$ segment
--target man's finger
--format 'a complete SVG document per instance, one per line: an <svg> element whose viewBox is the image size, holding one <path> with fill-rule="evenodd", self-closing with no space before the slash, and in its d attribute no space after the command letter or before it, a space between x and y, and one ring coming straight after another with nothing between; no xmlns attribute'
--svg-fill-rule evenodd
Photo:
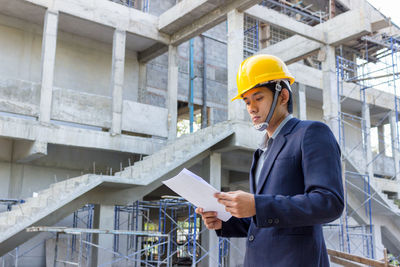
<svg viewBox="0 0 400 267"><path fill-rule="evenodd" d="M217 227L217 221L213 223L211 227L214 229Z"/></svg>
<svg viewBox="0 0 400 267"><path fill-rule="evenodd" d="M207 219L205 220L205 224L212 224L217 222L219 220L215 218L213 219Z"/></svg>
<svg viewBox="0 0 400 267"><path fill-rule="evenodd" d="M229 207L234 205L234 203L232 201L228 200L218 200L218 202L226 207Z"/></svg>
<svg viewBox="0 0 400 267"><path fill-rule="evenodd" d="M205 212L202 214L203 218L212 218L217 216L217 213L215 212Z"/></svg>
<svg viewBox="0 0 400 267"><path fill-rule="evenodd" d="M202 214L203 213L203 209L201 208L196 208L195 212L198 214Z"/></svg>
<svg viewBox="0 0 400 267"><path fill-rule="evenodd" d="M220 192L222 193L219 193L215 195L218 200L232 200L232 196L233 198L232 194L227 194L229 193Z"/></svg>

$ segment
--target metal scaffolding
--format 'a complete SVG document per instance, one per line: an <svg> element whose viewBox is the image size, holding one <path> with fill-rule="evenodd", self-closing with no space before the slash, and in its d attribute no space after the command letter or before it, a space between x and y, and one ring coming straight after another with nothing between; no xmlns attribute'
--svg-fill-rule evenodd
<svg viewBox="0 0 400 267"><path fill-rule="evenodd" d="M201 226L200 219L195 212L195 207L184 199L176 197L170 197L155 201L138 201L128 206L117 206L115 209L115 229L120 229L136 231L155 231L169 236L169 243L170 250L167 249L164 238L159 239L158 244L154 250L150 251L146 258L138 259L141 264L153 264L160 258L169 258L172 265L177 264L180 266L195 266L206 260L218 267L229 266L229 260L230 250L236 253L243 254L239 249L226 238L219 238L217 244L210 244L202 243L203 236L207 234L207 229ZM114 240L114 252L128 254L133 251L141 250L147 246L146 240L142 238L115 235ZM215 255L211 255L211 251L215 251Z"/></svg>
<svg viewBox="0 0 400 267"><path fill-rule="evenodd" d="M323 22L329 19L329 14L321 10L315 11L311 11L312 4L305 6L303 5L303 1L296 1L296 3L292 3L289 1L279 0L281 1L271 0L264 0L259 4L278 11L279 12L294 18L306 24L315 25Z"/></svg>
<svg viewBox="0 0 400 267"><path fill-rule="evenodd" d="M115 229L120 230L120 229L138 231L157 231L163 234L167 234L171 236L171 251L176 251L177 255L173 257L173 255L167 255L166 246L161 244L165 240L159 239L160 245L155 249L150 251L146 258L142 260L149 264L151 264L160 257L164 257L173 258L174 261L184 260L183 255L191 255L190 252L193 251L193 242L191 242L195 233L192 229L197 229L196 225L195 216L193 216L193 209L188 202L168 200L163 200L159 201L138 201L128 206L115 206L115 217L114 221ZM138 239L133 236L129 238L116 235L114 237L114 252L127 252L139 250L148 245L147 239ZM180 248L180 242L178 230L187 230L185 248ZM177 218L180 211L182 217L185 212L187 225L187 229L178 229L182 227ZM197 254L194 254L194 260Z"/></svg>
<svg viewBox="0 0 400 267"><path fill-rule="evenodd" d="M86 245L97 248L102 253L109 253L113 255L112 261L108 262L101 262L101 266L110 266L123 260L129 261L131 263L137 262L136 255L146 254L157 246L166 245L169 253L169 236L167 235L155 232L144 232L132 231L114 230L92 229L57 227L37 227L31 227L26 230L29 232L49 232L56 233L56 237L54 249L53 267L57 267L59 263L78 266L89 266L89 258L84 259L84 254L88 251L84 249L84 245ZM124 235L140 237L144 237L153 241L150 246L127 255L120 254L91 242L84 240L83 235L91 235L94 234L101 234ZM78 240L78 255L75 260L73 259L69 259L68 256L63 259L60 258L59 251L59 240L61 234L77 236ZM148 264L141 261L139 262L145 264L145 266L171 266L167 256L164 260L158 259L151 264ZM163 242L159 242L162 238Z"/></svg>
<svg viewBox="0 0 400 267"><path fill-rule="evenodd" d="M103 230L93 229L94 219L94 205L88 204L73 213L71 227L58 226L50 227L30 227L28 231L41 232L41 241L22 249L19 247L1 258L3 263L12 261L14 266L18 266L19 261L35 249L45 245L50 246L54 245L55 253L45 255L49 257L57 256L49 260L54 261L54 266L65 264L80 266L89 266L92 262L93 249L97 249L99 253L110 254L110 262L103 262L101 266L111 266L116 263L120 266L170 266L175 263L181 266L196 266L202 262L209 261L212 265L221 267L229 265L231 251L243 257L243 252L226 238L219 238L215 244L211 244L207 241L202 244L202 240L207 233L207 229L201 225L201 221L195 212L195 207L184 199L176 197L170 197L155 201L138 201L128 206L115 206L114 213L114 229ZM97 244L93 239L93 234L112 234L114 239L112 248L107 248Z"/></svg>
<svg viewBox="0 0 400 267"><path fill-rule="evenodd" d="M25 201L20 199L15 199L3 198L1 199L0 200L0 205L3 205L5 208L4 212L5 211L11 211L13 205L18 205L24 203L25 203ZM3 211L2 209L1 212Z"/></svg>
<svg viewBox="0 0 400 267"><path fill-rule="evenodd" d="M244 21L244 42L243 46L244 50L244 58L246 58L252 55L258 51L259 49L259 21L255 19L248 16L245 16Z"/></svg>
<svg viewBox="0 0 400 267"><path fill-rule="evenodd" d="M45 245L47 241L56 237L55 233L49 232L45 233L41 233L38 241L32 243L27 246L22 245L15 248L15 249L0 257L0 261L4 267L7 263L17 267L24 257L30 257L35 250ZM72 221L71 226L72 228L83 227L90 229L93 225L93 213L94 205L88 204L76 211L72 215ZM72 235L67 241L66 251L67 259L71 260L72 258L76 256L77 251L76 244L76 236ZM1 199L0 203L7 205L7 210L10 211L12 207L25 202L24 200L10 199ZM91 234L86 234L85 239L83 240L90 242L92 237ZM85 245L86 249L90 252L88 245Z"/></svg>
<svg viewBox="0 0 400 267"><path fill-rule="evenodd" d="M374 171L374 164L379 158L384 156L386 148L373 155L371 147L371 127L377 127L388 121L391 112L394 112L395 122L394 132L391 136L395 142L393 154L398 153L399 144L398 123L399 99L397 89L399 76L398 65L398 52L400 41L393 37L381 35L373 37L369 36L361 38L364 42L361 58L351 60L345 57L341 46L336 61L338 109L339 143L341 147L344 170L344 176L346 195L346 207L341 219L339 227L339 238L340 250L346 252L354 254L360 254L369 258L375 258L376 244L374 244L373 213L373 201L379 202L378 196L381 192L376 191ZM366 95L367 90L375 90L375 94L379 89L394 95L394 109L374 114L374 125L371 121L370 106L367 102ZM350 94L353 98L358 93L362 111L360 115L344 111L351 110L351 103ZM347 191L352 191L354 195L360 196L361 205L350 207ZM394 156L393 173L389 179L396 179L399 162ZM359 226L349 225L350 218L355 218L357 214ZM383 137L372 141L385 144Z"/></svg>

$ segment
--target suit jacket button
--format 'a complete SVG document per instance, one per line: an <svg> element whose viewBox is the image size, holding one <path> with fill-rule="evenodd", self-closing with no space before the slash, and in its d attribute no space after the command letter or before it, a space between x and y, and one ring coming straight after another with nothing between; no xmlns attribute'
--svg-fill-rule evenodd
<svg viewBox="0 0 400 267"><path fill-rule="evenodd" d="M249 241L253 241L254 239L254 235L250 235L249 237Z"/></svg>
<svg viewBox="0 0 400 267"><path fill-rule="evenodd" d="M273 219L268 219L268 223L271 224L273 223Z"/></svg>
<svg viewBox="0 0 400 267"><path fill-rule="evenodd" d="M279 219L276 218L274 221L276 225L277 224L279 223Z"/></svg>

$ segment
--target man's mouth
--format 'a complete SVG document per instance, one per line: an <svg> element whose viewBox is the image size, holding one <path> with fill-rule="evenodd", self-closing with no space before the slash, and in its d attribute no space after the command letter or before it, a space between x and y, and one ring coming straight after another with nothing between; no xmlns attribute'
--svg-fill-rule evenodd
<svg viewBox="0 0 400 267"><path fill-rule="evenodd" d="M260 119L260 116L254 116L253 118L252 116L252 121L255 122Z"/></svg>

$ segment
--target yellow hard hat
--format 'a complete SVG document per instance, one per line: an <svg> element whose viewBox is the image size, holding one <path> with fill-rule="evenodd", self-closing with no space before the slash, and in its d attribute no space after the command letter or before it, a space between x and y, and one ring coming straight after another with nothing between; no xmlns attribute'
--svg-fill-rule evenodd
<svg viewBox="0 0 400 267"><path fill-rule="evenodd" d="M231 101L238 99L242 99L242 95L246 92L258 85L272 81L279 80L289 80L290 84L293 84L295 80L293 76L290 74L286 65L282 60L277 57L272 55L261 54L252 56L244 60L241 64L237 74L237 80L238 94Z"/></svg>

